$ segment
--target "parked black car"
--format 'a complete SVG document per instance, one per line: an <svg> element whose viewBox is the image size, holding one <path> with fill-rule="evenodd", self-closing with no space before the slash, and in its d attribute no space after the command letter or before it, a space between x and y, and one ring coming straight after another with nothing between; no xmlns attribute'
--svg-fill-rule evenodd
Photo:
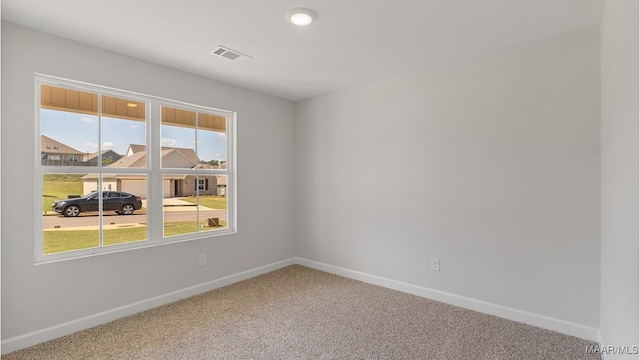
<svg viewBox="0 0 640 360"><path fill-rule="evenodd" d="M66 217L76 217L82 212L90 212L99 210L99 193L96 190L82 197L56 201L52 202L52 210L58 213L62 214ZM108 211L112 210L119 214L130 215L136 210L142 209L142 202L140 197L125 192L109 191L103 191L102 196L103 210Z"/></svg>

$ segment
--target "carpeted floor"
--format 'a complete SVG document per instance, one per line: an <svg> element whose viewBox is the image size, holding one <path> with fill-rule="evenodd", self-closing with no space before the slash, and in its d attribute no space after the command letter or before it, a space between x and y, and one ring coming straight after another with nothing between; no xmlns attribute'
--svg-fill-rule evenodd
<svg viewBox="0 0 640 360"><path fill-rule="evenodd" d="M585 340L514 322L318 271L297 265L279 270L74 334L2 356L3 360L26 359L263 359L566 359L600 359L599 355L586 355L586 346L594 344Z"/></svg>

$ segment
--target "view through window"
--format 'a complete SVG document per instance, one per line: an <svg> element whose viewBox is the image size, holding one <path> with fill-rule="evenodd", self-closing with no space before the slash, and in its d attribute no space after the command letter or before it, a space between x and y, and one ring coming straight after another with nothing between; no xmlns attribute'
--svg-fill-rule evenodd
<svg viewBox="0 0 640 360"><path fill-rule="evenodd" d="M164 235L169 236L197 232L216 230L227 227L227 204L226 191L227 147L226 118L207 113L192 111L188 109L163 106L161 110L161 136L162 140L161 163L163 174L163 195L165 199L171 199L171 204L164 207ZM177 211L176 206L180 209L190 209L190 211Z"/></svg>
<svg viewBox="0 0 640 360"><path fill-rule="evenodd" d="M229 125L233 113L206 108L162 101L142 95L121 94L89 86L77 87L72 83L50 82L37 78L39 93L38 113L40 154L38 154L42 196L42 239L37 244L41 260L51 256L66 257L143 245L195 238L200 235L230 232L230 213L228 200L231 170L229 162ZM153 126L158 126L159 137L153 138Z"/></svg>

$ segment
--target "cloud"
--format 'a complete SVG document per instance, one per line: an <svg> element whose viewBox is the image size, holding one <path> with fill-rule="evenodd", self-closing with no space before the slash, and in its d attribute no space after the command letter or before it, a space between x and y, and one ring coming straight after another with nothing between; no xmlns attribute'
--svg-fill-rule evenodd
<svg viewBox="0 0 640 360"><path fill-rule="evenodd" d="M216 153L215 156L217 158L221 158L222 157L222 153Z"/></svg>
<svg viewBox="0 0 640 360"><path fill-rule="evenodd" d="M137 129L138 127L138 126L134 124L135 125L130 125L130 128L133 129Z"/></svg>
<svg viewBox="0 0 640 360"><path fill-rule="evenodd" d="M113 149L115 145L113 142L103 142L103 149Z"/></svg>
<svg viewBox="0 0 640 360"><path fill-rule="evenodd" d="M161 142L162 146L173 147L177 144L177 140L175 139L166 138L162 138Z"/></svg>
<svg viewBox="0 0 640 360"><path fill-rule="evenodd" d="M98 144L94 143L87 142L83 145L88 149L97 151L98 147Z"/></svg>
<svg viewBox="0 0 640 360"><path fill-rule="evenodd" d="M86 123L93 123L94 121L94 119L88 117L84 117L84 116L80 118L80 121Z"/></svg>

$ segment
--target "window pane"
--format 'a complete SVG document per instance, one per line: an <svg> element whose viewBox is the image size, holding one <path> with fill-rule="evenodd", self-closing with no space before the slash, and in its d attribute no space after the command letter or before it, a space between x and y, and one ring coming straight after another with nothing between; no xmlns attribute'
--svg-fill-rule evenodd
<svg viewBox="0 0 640 360"><path fill-rule="evenodd" d="M164 223L164 233L165 237L227 228L227 211L226 182L227 176L207 175L196 176L192 175L165 175L163 181L164 197L163 201Z"/></svg>
<svg viewBox="0 0 640 360"><path fill-rule="evenodd" d="M41 85L40 121L40 152L41 164L45 166L74 166L91 165L86 162L90 154L98 151L98 119L97 115L98 101L98 96L95 94L56 87Z"/></svg>
<svg viewBox="0 0 640 360"><path fill-rule="evenodd" d="M161 107L161 114L162 121L161 134L161 143L162 147L161 158L162 168L194 169L198 163L195 150L196 142L196 134L195 130L196 116L196 112L168 107Z"/></svg>
<svg viewBox="0 0 640 360"><path fill-rule="evenodd" d="M102 139L101 156L103 166L126 168L142 168L146 167L147 160L146 153L146 103L108 96L102 96ZM91 160L97 165L98 154L97 152L91 155Z"/></svg>
<svg viewBox="0 0 640 360"><path fill-rule="evenodd" d="M43 254L49 254L91 248L99 246L99 223L98 208L99 200L96 196L92 196L91 190L96 190L95 185L98 178L96 174L79 174L44 174L42 181L43 187L42 191L43 237Z"/></svg>
<svg viewBox="0 0 640 360"><path fill-rule="evenodd" d="M147 190L147 178L145 174L128 174L122 175L104 174L102 179L103 199L103 214L102 218L103 230L103 244L105 246L123 243L145 240L147 239L147 202L146 198Z"/></svg>
<svg viewBox="0 0 640 360"><path fill-rule="evenodd" d="M219 168L221 164L225 164L227 160L226 118L225 117L202 113L198 113L197 146L197 156L202 168Z"/></svg>
<svg viewBox="0 0 640 360"><path fill-rule="evenodd" d="M164 237L194 233L198 231L198 210L196 205L197 199L197 178L192 175L165 175L163 178L163 205Z"/></svg>

